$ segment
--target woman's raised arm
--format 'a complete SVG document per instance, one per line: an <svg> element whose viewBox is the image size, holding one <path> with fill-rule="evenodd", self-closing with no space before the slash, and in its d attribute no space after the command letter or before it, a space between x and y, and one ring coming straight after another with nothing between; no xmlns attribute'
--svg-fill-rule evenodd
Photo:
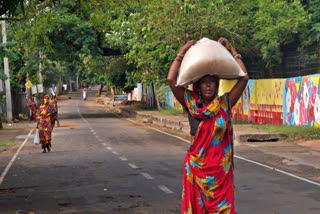
<svg viewBox="0 0 320 214"><path fill-rule="evenodd" d="M167 79L169 86L175 97L179 102L182 106L185 106L184 99L185 88L181 86L176 86L177 78L179 69L184 55L190 47L196 43L196 41L192 40L190 41L189 41L184 45L176 56L172 63L168 74Z"/></svg>
<svg viewBox="0 0 320 214"><path fill-rule="evenodd" d="M219 38L218 42L219 42L227 48L230 52L243 71L246 75L242 77L240 77L238 81L235 86L234 86L230 92L229 97L230 107L233 107L237 102L241 96L246 86L249 79L244 63L242 61L240 54L238 54L236 50L227 39L223 38Z"/></svg>

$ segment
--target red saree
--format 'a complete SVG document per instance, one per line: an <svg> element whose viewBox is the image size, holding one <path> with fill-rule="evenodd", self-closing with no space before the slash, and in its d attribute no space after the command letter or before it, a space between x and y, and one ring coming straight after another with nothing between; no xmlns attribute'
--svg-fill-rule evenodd
<svg viewBox="0 0 320 214"><path fill-rule="evenodd" d="M233 166L233 131L231 123L231 115L228 97L228 93L220 97L216 97L209 105L200 108L201 98L198 94L190 91L186 91L185 96L185 102L187 108L193 117L203 119L200 123L194 140L186 155L184 163L183 180L182 205L182 214L221 214L235 214L234 199Z"/></svg>
<svg viewBox="0 0 320 214"><path fill-rule="evenodd" d="M30 116L30 120L36 120L37 107L33 99L29 99Z"/></svg>

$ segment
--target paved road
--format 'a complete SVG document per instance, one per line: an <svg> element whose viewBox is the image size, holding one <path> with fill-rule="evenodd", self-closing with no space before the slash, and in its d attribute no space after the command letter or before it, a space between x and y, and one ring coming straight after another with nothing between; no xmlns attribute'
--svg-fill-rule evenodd
<svg viewBox="0 0 320 214"><path fill-rule="evenodd" d="M182 170L182 165L185 153L190 145L186 142L174 137L165 134L107 112L102 107L90 102L76 100L59 103L60 118L62 127L54 129L52 153L43 154L38 146L33 145L30 138L23 147L0 185L0 213L17 213L24 211L32 211L36 213L104 213L112 214L123 213L159 214L180 213ZM236 202L238 213L243 214L320 214L320 186L303 181L236 157L235 162L236 167L235 176L236 188ZM251 147L241 146L237 155L248 157L253 154L267 159L274 158L258 151ZM0 153L0 173L2 174L15 153L11 151ZM24 136L19 136L22 144L29 131L25 131Z"/></svg>

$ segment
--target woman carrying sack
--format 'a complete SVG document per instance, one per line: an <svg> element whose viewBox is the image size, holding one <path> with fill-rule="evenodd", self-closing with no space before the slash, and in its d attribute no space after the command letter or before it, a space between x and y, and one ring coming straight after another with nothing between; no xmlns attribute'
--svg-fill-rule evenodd
<svg viewBox="0 0 320 214"><path fill-rule="evenodd" d="M39 118L37 128L39 129L40 141L42 146L43 152L44 153L46 153L46 149L49 153L51 150L51 132L52 130L51 125L51 121L50 114L51 116L50 100L48 95L45 95L43 99L42 105L40 106L39 113Z"/></svg>
<svg viewBox="0 0 320 214"><path fill-rule="evenodd" d="M193 44L197 43L193 40L186 43L181 49L174 60L170 68L167 79L170 87L175 97L194 119L192 123L196 123L197 129L192 144L185 157L183 168L183 179L182 204L181 213L192 213L196 214L211 213L221 213L236 214L235 207L233 169L233 131L231 121L231 109L237 102L246 86L248 79L248 75L239 78L239 80L230 92L218 97L219 79L217 76L206 75L193 84L193 91L188 90L181 86L176 86L178 72L184 55ZM228 40L221 37L218 41L230 52L243 71L247 73L240 56Z"/></svg>

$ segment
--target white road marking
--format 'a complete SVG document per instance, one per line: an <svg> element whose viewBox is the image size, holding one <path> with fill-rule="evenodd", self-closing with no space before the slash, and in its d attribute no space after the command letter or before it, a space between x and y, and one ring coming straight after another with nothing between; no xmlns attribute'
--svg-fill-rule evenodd
<svg viewBox="0 0 320 214"><path fill-rule="evenodd" d="M103 141L103 140L97 137L97 140L101 142Z"/></svg>
<svg viewBox="0 0 320 214"><path fill-rule="evenodd" d="M149 179L153 179L153 177L147 173L141 173L141 175L145 177L145 178L151 180Z"/></svg>
<svg viewBox="0 0 320 214"><path fill-rule="evenodd" d="M17 157L20 151L25 144L28 140L33 130L32 128L24 141L20 146L8 164L1 175L0 180L0 185L1 185L6 175L11 167L13 163Z"/></svg>
<svg viewBox="0 0 320 214"><path fill-rule="evenodd" d="M123 156L118 157L123 161L128 161L126 160L128 159Z"/></svg>
<svg viewBox="0 0 320 214"><path fill-rule="evenodd" d="M316 185L320 187L320 183L315 182L304 178L284 171L267 165L251 160L235 155L233 156L235 157L242 160L258 165L278 172L289 176L306 182L312 184Z"/></svg>
<svg viewBox="0 0 320 214"><path fill-rule="evenodd" d="M167 135L173 137L174 137L190 144L191 144L190 141L186 140L182 138L168 133L157 129L146 125L144 124L139 123L135 121L129 119L125 119L131 122L139 124L147 127L154 130Z"/></svg>
<svg viewBox="0 0 320 214"><path fill-rule="evenodd" d="M246 143L247 146L252 147L259 147L256 145L252 144L248 144Z"/></svg>
<svg viewBox="0 0 320 214"><path fill-rule="evenodd" d="M115 151L112 151L113 154L118 155L119 155L119 153Z"/></svg>
<svg viewBox="0 0 320 214"><path fill-rule="evenodd" d="M251 163L267 168L278 172L289 176L306 182L317 186L320 186L320 183L312 181L308 179L295 175L291 173L289 173L279 169L277 169L273 167L251 160L235 155L234 156L234 157ZM167 135L178 139L188 143L189 145L190 143L191 142L182 138L165 132L149 126L137 122L129 119L125 119L127 120L134 123L142 125L159 132ZM115 115L119 117L121 117L117 114L113 113Z"/></svg>
<svg viewBox="0 0 320 214"><path fill-rule="evenodd" d="M101 144L106 146L108 144L105 143L103 143Z"/></svg>
<svg viewBox="0 0 320 214"><path fill-rule="evenodd" d="M140 168L134 164L130 163L127 164L132 168L135 169Z"/></svg>
<svg viewBox="0 0 320 214"><path fill-rule="evenodd" d="M82 120L90 126L89 122L83 117L80 111L79 107L79 103L77 103L78 112Z"/></svg>
<svg viewBox="0 0 320 214"><path fill-rule="evenodd" d="M172 191L165 186L164 185L160 185L158 186L159 188L160 189L166 193L169 194L173 194L173 191Z"/></svg>
<svg viewBox="0 0 320 214"><path fill-rule="evenodd" d="M112 150L112 148L110 147L105 147L109 150Z"/></svg>

